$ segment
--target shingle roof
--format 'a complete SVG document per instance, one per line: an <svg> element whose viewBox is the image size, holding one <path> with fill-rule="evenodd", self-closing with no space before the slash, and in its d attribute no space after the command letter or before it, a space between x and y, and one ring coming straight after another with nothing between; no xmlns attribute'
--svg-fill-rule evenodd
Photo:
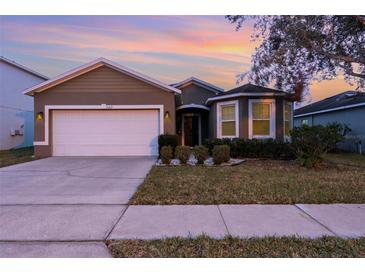
<svg viewBox="0 0 365 274"><path fill-rule="evenodd" d="M221 93L212 97L207 100L207 103L214 101L225 100L223 99L232 98L243 96L254 96L258 97L265 96L286 96L286 98L290 99L291 94L280 90L273 89L251 84L246 84L235 88Z"/></svg>
<svg viewBox="0 0 365 274"><path fill-rule="evenodd" d="M169 85L176 88L180 88L185 85L191 83L195 83L205 88L214 92L215 93L219 93L224 91L224 89L202 80L195 77L190 77L180 82Z"/></svg>
<svg viewBox="0 0 365 274"><path fill-rule="evenodd" d="M350 108L359 104L365 104L365 92L350 91L346 91L336 95L311 104L295 110L294 112L294 116L307 114L315 112L319 112L336 110L339 108Z"/></svg>
<svg viewBox="0 0 365 274"><path fill-rule="evenodd" d="M233 94L238 93L270 93L287 94L286 92L279 90L268 88L261 86L250 84L244 84L244 85L234 88L223 93L225 95ZM218 95L219 96L222 94Z"/></svg>

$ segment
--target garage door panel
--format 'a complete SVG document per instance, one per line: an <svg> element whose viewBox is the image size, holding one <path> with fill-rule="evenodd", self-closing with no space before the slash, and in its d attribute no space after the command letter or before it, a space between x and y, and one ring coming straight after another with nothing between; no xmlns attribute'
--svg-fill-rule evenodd
<svg viewBox="0 0 365 274"><path fill-rule="evenodd" d="M125 130L105 129L105 130L100 127L97 128L101 128L99 132L92 133L91 130L87 129L83 130L79 128L76 128L69 133L61 133L57 132L57 135L54 136L54 140L58 143L59 142L65 142L63 141L70 142L70 141L77 142L74 140L80 140L80 142L84 142L86 140L91 140L97 141L101 139L107 138L109 143L112 139L118 142L121 140L124 140L132 138L135 138L139 140L144 139L156 137L156 133L151 133L151 131L155 131L153 127L144 128L144 129L129 130L129 131ZM88 134L87 139L84 135ZM133 127L129 127L130 129Z"/></svg>
<svg viewBox="0 0 365 274"><path fill-rule="evenodd" d="M93 132L96 134L105 132L112 133L114 132L119 134L124 133L128 133L128 129L133 128L133 132L140 133L152 133L151 131L156 129L157 120L147 121L110 121L105 120L98 122L92 122L87 123L82 121L76 121L64 122L58 123L58 127L68 128L72 128L72 133L76 132L84 133L85 132ZM67 134L71 133L70 131L65 132L61 134ZM94 127L97 126L97 128Z"/></svg>
<svg viewBox="0 0 365 274"><path fill-rule="evenodd" d="M59 156L136 156L157 155L159 150L154 146L129 145L124 146L120 145L103 145L97 146L99 145L77 145L77 147L70 145L59 145L54 147L53 151L54 155ZM97 155L95 152L95 147L104 152L102 154L98 153ZM75 154L75 149L77 149L77 154ZM120 153L122 150L123 154Z"/></svg>
<svg viewBox="0 0 365 274"><path fill-rule="evenodd" d="M53 156L107 156L142 155L158 155L159 115L159 110L57 110L53 112Z"/></svg>
<svg viewBox="0 0 365 274"><path fill-rule="evenodd" d="M147 145L151 144L156 145L157 143L157 139L154 135L148 136L141 134L138 135L129 133L125 134L119 136L118 141L114 135L103 134L97 135L93 135L92 138L86 138L81 135L59 135L54 138L55 144L59 144L66 145L66 144L81 145L85 144L90 145L94 144L97 145L116 145L120 144L129 145L135 145L142 144Z"/></svg>

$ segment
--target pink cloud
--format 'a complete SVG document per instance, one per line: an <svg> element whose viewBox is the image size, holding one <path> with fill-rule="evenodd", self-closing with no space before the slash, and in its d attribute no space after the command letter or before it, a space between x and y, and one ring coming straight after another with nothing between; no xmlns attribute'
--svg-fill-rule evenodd
<svg viewBox="0 0 365 274"><path fill-rule="evenodd" d="M126 26L122 29L111 28L108 32L104 32L97 28L83 27L64 25L51 25L35 24L26 29L21 25L12 23L3 25L4 38L8 40L25 43L56 45L82 49L88 49L93 48L111 50L120 50L128 52L161 52L173 54L177 54L221 59L225 61L240 62L244 61L249 62L251 53L255 45L249 42L249 40L245 34L225 30L229 25L215 31L211 30L205 30L203 26L199 25L195 31L182 30L176 31L174 35L169 32L147 32L142 29L134 28ZM30 27L33 31L28 31Z"/></svg>

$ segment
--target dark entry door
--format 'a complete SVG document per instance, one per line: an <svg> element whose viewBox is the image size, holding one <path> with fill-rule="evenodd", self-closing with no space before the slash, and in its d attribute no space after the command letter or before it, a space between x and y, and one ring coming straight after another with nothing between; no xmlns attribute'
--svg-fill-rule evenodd
<svg viewBox="0 0 365 274"><path fill-rule="evenodd" d="M199 116L195 115L196 116L190 115L185 115L184 118L184 144L187 146L192 146L199 145Z"/></svg>

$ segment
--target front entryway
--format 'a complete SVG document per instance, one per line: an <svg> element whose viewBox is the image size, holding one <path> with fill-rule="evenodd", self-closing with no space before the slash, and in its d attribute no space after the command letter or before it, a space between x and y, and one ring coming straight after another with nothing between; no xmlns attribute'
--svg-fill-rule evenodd
<svg viewBox="0 0 365 274"><path fill-rule="evenodd" d="M203 145L204 140L208 138L208 123L209 111L205 109L197 108L195 105L194 107L178 108L176 114L176 129L179 136L179 144L192 147L198 145Z"/></svg>
<svg viewBox="0 0 365 274"><path fill-rule="evenodd" d="M183 135L184 141L183 145L189 146L193 146L198 145L201 143L201 134L200 130L201 118L199 114L184 114L183 117Z"/></svg>

